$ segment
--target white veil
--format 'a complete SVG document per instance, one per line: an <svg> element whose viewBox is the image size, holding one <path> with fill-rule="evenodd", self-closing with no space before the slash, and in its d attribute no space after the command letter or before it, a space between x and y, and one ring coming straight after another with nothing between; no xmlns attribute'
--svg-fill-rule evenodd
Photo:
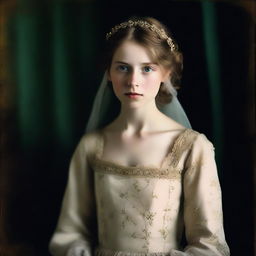
<svg viewBox="0 0 256 256"><path fill-rule="evenodd" d="M108 81L107 76L107 72L105 72L99 88L96 94L93 104L92 110L87 123L86 129L86 133L93 131L101 127L104 122L107 118L106 116L108 113L112 103L113 99L113 94L111 90L107 85ZM159 107L159 110L177 122L188 128L191 128L191 125L187 117L185 112L180 103L177 97L177 92L169 80L165 85L172 95L172 101L168 104L164 105L163 107Z"/></svg>

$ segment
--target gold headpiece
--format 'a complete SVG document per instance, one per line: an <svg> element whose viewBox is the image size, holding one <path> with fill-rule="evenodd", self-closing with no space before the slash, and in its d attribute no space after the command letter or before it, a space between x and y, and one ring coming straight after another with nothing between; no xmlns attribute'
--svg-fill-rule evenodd
<svg viewBox="0 0 256 256"><path fill-rule="evenodd" d="M145 21L139 20L135 21L129 20L126 22L124 22L119 24L112 28L110 32L106 34L106 38L107 40L120 29L123 29L127 27L133 27L138 26L144 28L149 29L157 33L160 38L165 39L166 39L168 45L170 46L171 50L172 51L173 51L177 50L176 46L171 38L167 36L166 31L165 33L164 29L160 29L153 24L151 24Z"/></svg>

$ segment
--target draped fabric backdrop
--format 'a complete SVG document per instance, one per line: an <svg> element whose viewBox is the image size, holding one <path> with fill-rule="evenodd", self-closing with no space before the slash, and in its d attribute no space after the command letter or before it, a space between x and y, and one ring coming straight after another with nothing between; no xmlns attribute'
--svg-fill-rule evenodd
<svg viewBox="0 0 256 256"><path fill-rule="evenodd" d="M48 255L48 243L59 215L60 205L66 183L70 158L84 130L91 108L93 100L103 74L101 58L105 34L111 27L132 15L151 16L158 18L170 28L184 55L184 67L182 87L178 92L178 96L189 118L194 129L205 134L214 143L219 174L223 192L224 219L227 241L230 246L232 255L253 255L253 172L252 151L255 141L255 125L253 121L254 93L253 83L255 79L253 65L253 28L254 22L251 13L253 2L243 1L244 5L234 4L228 1L158 1L157 6L143 2L135 4L131 1L125 3L116 1L56 1L45 1L19 0L0 3L3 17L0 44L2 55L7 61L0 64L8 67L8 71L0 72L1 92L8 92L11 97L6 105L1 104L1 113L5 115L3 133L7 139L2 140L2 148L12 157L3 157L4 167L1 171L1 192L1 208L5 212L1 216L0 223L4 223L0 229L0 240L3 256L12 255ZM6 95L2 93L1 102Z"/></svg>

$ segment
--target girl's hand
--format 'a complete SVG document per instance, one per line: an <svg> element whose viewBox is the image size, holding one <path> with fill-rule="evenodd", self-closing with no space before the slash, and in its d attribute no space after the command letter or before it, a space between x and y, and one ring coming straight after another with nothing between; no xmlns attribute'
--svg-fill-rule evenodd
<svg viewBox="0 0 256 256"><path fill-rule="evenodd" d="M91 250L87 243L83 241L78 241L76 242L72 245L68 251L66 256L92 256Z"/></svg>

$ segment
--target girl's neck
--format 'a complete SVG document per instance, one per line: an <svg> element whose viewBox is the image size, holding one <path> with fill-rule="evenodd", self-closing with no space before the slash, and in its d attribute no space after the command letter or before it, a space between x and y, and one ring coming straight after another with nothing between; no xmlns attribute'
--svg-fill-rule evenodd
<svg viewBox="0 0 256 256"><path fill-rule="evenodd" d="M164 114L158 110L154 101L152 104L145 105L141 107L135 108L130 108L127 106L121 106L121 110L119 115L115 121L115 127L122 133L128 136L135 136L142 137L144 133L145 134L151 131L156 130L159 125L159 121L164 117Z"/></svg>

